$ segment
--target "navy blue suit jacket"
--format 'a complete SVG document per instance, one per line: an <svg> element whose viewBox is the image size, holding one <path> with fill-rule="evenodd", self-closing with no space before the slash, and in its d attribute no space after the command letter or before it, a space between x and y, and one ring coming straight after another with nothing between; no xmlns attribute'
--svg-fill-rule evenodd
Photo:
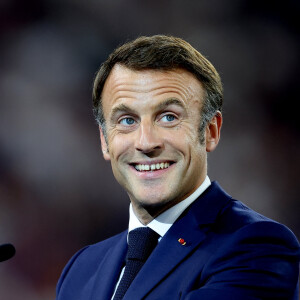
<svg viewBox="0 0 300 300"><path fill-rule="evenodd" d="M294 300L298 298L297 285L299 270L299 243L291 231L284 226L269 219L253 211L224 192L217 183L213 182L211 186L191 205L173 225L159 243L127 291L124 300L156 299L213 300L233 300L276 299ZM86 247L74 255L65 268L57 285L57 300L110 300L124 263L127 247L127 231L122 233L97 244ZM178 238L183 238L186 242L185 246L178 242Z"/></svg>

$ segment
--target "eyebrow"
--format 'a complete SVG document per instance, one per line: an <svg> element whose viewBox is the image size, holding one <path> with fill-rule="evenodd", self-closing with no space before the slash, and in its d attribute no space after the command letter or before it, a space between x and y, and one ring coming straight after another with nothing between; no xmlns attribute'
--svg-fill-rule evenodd
<svg viewBox="0 0 300 300"><path fill-rule="evenodd" d="M158 104L155 108L156 111L161 111L165 109L169 106L172 105L176 105L182 107L180 108L184 108L184 104L179 100L175 98L169 98ZM121 112L126 112L136 114L136 110L122 103L122 104L119 105L113 108L111 112L111 118L109 119L113 119L115 115Z"/></svg>
<svg viewBox="0 0 300 300"><path fill-rule="evenodd" d="M161 103L155 108L160 111L160 110L164 110L167 107L171 105L176 105L182 107L180 108L184 108L184 104L179 100L175 98L171 98L167 99Z"/></svg>
<svg viewBox="0 0 300 300"><path fill-rule="evenodd" d="M111 112L111 116L110 119L112 120L116 114L121 113L119 112L123 112L136 113L136 111L128 106L124 104L121 104L113 108Z"/></svg>

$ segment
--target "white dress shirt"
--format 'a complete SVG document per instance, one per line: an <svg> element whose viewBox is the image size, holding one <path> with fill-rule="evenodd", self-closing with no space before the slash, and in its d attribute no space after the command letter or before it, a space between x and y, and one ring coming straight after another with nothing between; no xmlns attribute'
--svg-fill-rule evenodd
<svg viewBox="0 0 300 300"><path fill-rule="evenodd" d="M196 200L212 183L207 175L202 184L198 187L196 191L188 197L182 201L168 209L154 219L146 226L141 223L133 211L132 204L130 204L129 211L129 223L128 232L140 227L149 227L161 236L158 240L159 242L180 215L184 212L184 210ZM112 298L112 300L122 277L125 269L125 267L123 267Z"/></svg>
<svg viewBox="0 0 300 300"><path fill-rule="evenodd" d="M184 200L175 205L164 212L154 219L146 226L141 223L133 211L132 204L130 204L129 213L129 223L128 232L140 227L148 227L150 228L160 235L161 239L163 237L177 219L191 203L192 203L210 186L211 182L207 175L202 184L198 187L196 191Z"/></svg>

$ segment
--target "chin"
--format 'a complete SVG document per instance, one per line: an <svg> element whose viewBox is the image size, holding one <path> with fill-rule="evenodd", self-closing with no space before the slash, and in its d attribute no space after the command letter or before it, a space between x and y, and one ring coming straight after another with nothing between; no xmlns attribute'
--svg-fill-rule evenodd
<svg viewBox="0 0 300 300"><path fill-rule="evenodd" d="M172 206L172 199L168 198L161 198L153 197L153 194L152 197L149 198L149 197L141 199L138 201L139 205L149 212L151 214L155 214L163 212L163 211Z"/></svg>

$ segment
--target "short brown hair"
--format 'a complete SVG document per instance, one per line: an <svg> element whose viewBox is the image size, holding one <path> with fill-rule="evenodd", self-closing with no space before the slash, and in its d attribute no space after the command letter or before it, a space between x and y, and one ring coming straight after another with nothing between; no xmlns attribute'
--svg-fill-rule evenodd
<svg viewBox="0 0 300 300"><path fill-rule="evenodd" d="M101 95L105 82L114 66L119 64L136 71L149 69L158 70L170 70L180 68L187 70L195 76L202 84L206 93L202 109L202 118L199 131L203 133L206 125L217 112L222 110L223 96L223 90L220 76L214 67L206 58L183 39L171 36L159 35L149 36L151 37L142 36L132 41L126 43L117 48L111 53L106 61L102 64L95 77L93 89L93 109L96 120L102 126L105 136L105 120L102 109ZM203 143L203 134L201 139Z"/></svg>

